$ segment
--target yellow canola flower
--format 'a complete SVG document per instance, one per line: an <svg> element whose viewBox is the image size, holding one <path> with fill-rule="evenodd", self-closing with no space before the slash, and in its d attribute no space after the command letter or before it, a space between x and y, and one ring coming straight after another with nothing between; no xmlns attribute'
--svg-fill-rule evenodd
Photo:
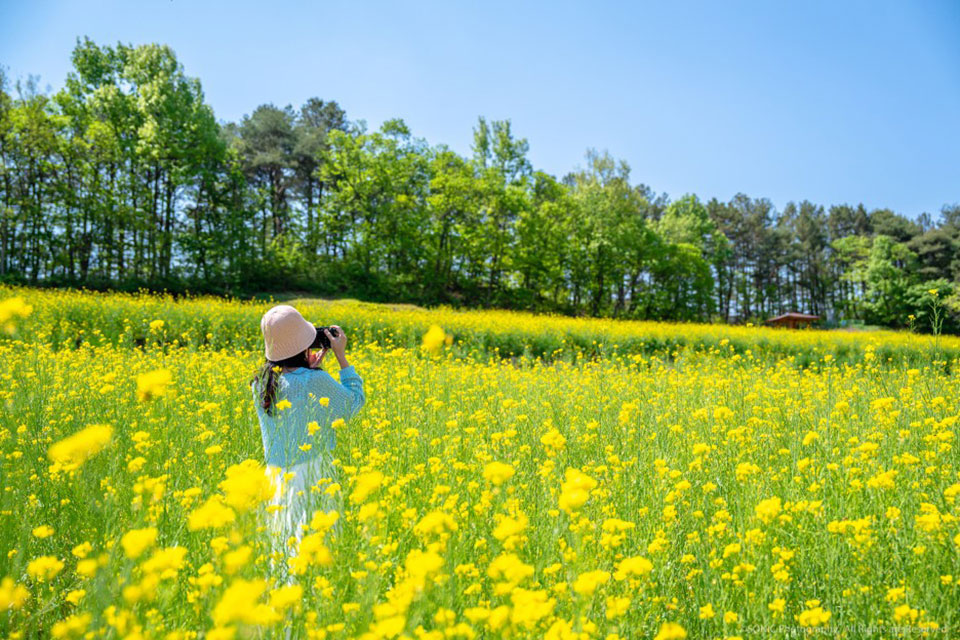
<svg viewBox="0 0 960 640"><path fill-rule="evenodd" d="M311 530L318 531L326 531L332 528L340 518L339 512L335 511L330 511L326 512L322 510L316 510L313 515L309 525Z"/></svg>
<svg viewBox="0 0 960 640"><path fill-rule="evenodd" d="M238 512L246 512L273 497L275 492L275 487L266 473L265 467L256 460L248 459L239 464L231 465L226 472L226 478L218 486L224 493L224 502Z"/></svg>
<svg viewBox="0 0 960 640"><path fill-rule="evenodd" d="M933 533L939 531L945 521L944 515L940 513L936 505L925 502L921 502L920 507L921 514L915 517L915 528L926 533ZM948 514L947 518L951 518Z"/></svg>
<svg viewBox="0 0 960 640"><path fill-rule="evenodd" d="M234 574L240 569L248 564L250 560L253 551L251 547L246 544L234 550L223 554L222 559L225 573L230 575Z"/></svg>
<svg viewBox="0 0 960 640"><path fill-rule="evenodd" d="M15 331L16 327L14 319L18 318L22 319L32 315L33 307L25 302L21 296L16 296L0 301L0 325L6 333L11 334Z"/></svg>
<svg viewBox="0 0 960 640"><path fill-rule="evenodd" d="M360 503L366 500L369 495L379 489L384 480L384 475L379 471L371 471L359 475L355 478L355 482L353 490L350 495L351 502L355 503Z"/></svg>
<svg viewBox="0 0 960 640"><path fill-rule="evenodd" d="M11 609L20 609L30 596L28 589L22 585L15 583L13 579L9 577L4 577L0 583L0 613L4 612Z"/></svg>
<svg viewBox="0 0 960 640"><path fill-rule="evenodd" d="M487 464L484 468L483 477L494 485L499 486L507 481L515 475L515 470L512 465L505 463L495 461Z"/></svg>
<svg viewBox="0 0 960 640"><path fill-rule="evenodd" d="M522 513L518 513L515 517L507 516L501 516L499 521L493 532L493 536L498 540L505 541L505 547L510 550L514 545L509 542L510 539L520 535L526 530L529 524L529 520L526 515Z"/></svg>
<svg viewBox="0 0 960 640"><path fill-rule="evenodd" d="M564 450L566 443L566 438L556 429L552 429L542 436L541 435L540 441L546 449L549 456L552 457L556 456L558 452Z"/></svg>
<svg viewBox="0 0 960 640"><path fill-rule="evenodd" d="M146 528L130 530L121 537L121 545L127 557L132 559L136 559L155 543L158 535L158 529L151 527Z"/></svg>
<svg viewBox="0 0 960 640"><path fill-rule="evenodd" d="M284 611L289 608L300 603L303 593L303 587L295 584L281 587L272 590L269 595L269 605L279 611Z"/></svg>
<svg viewBox="0 0 960 640"><path fill-rule="evenodd" d="M554 621L543 636L544 640L572 640L579 639L580 635L574 632L572 624L565 619L559 618Z"/></svg>
<svg viewBox="0 0 960 640"><path fill-rule="evenodd" d="M52 637L57 639L64 638L71 638L83 636L87 630L92 620L92 615L89 613L77 613L57 622L52 626L50 632Z"/></svg>
<svg viewBox="0 0 960 640"><path fill-rule="evenodd" d="M59 464L67 469L75 468L104 449L109 444L114 430L109 425L95 424L61 440L51 446L48 450L48 458L53 462Z"/></svg>
<svg viewBox="0 0 960 640"><path fill-rule="evenodd" d="M763 500L755 506L755 514L759 520L766 524L772 522L780 513L782 509L782 503L780 497L774 497Z"/></svg>
<svg viewBox="0 0 960 640"><path fill-rule="evenodd" d="M621 581L630 577L638 577L647 575L652 571L653 565L651 561L644 557L640 556L635 556L626 558L620 561L614 576L616 580Z"/></svg>
<svg viewBox="0 0 960 640"><path fill-rule="evenodd" d="M422 583L425 578L438 572L443 567L444 559L440 555L433 551L424 551L415 549L407 554L404 565L406 571L409 576L416 581Z"/></svg>
<svg viewBox="0 0 960 640"><path fill-rule="evenodd" d="M42 525L37 527L32 530L32 535L37 538L42 539L52 536L54 532L54 529L48 525Z"/></svg>
<svg viewBox="0 0 960 640"><path fill-rule="evenodd" d="M300 543L297 555L289 561L292 572L296 575L301 575L313 566L323 567L332 566L334 559L324 540L325 535L322 531L304 536Z"/></svg>
<svg viewBox="0 0 960 640"><path fill-rule="evenodd" d="M85 559L78 562L76 568L76 574L85 578L92 578L96 573L100 563L94 559Z"/></svg>
<svg viewBox="0 0 960 640"><path fill-rule="evenodd" d="M392 638L396 637L402 633L406 626L406 617L401 615L397 615L383 618L377 621L371 626L368 637L379 638Z"/></svg>
<svg viewBox="0 0 960 640"><path fill-rule="evenodd" d="M508 593L524 580L534 574L534 567L525 563L515 553L503 553L492 561L488 568L487 573L489 577L502 582L494 589L497 594Z"/></svg>
<svg viewBox="0 0 960 640"><path fill-rule="evenodd" d="M605 616L607 620L612 620L622 616L628 612L632 601L629 597L607 596L605 603Z"/></svg>
<svg viewBox="0 0 960 640"><path fill-rule="evenodd" d="M686 630L679 624L671 622L667 622L662 624L658 632L655 637L655 640L683 640L688 637Z"/></svg>
<svg viewBox="0 0 960 640"><path fill-rule="evenodd" d="M191 532L203 529L219 529L234 522L236 518L235 512L229 507L223 504L223 500L220 496L216 495L210 497L204 504L190 513L188 519L188 528Z"/></svg>
<svg viewBox="0 0 960 640"><path fill-rule="evenodd" d="M431 325L427 332L424 334L421 347L425 351L434 354L438 353L442 347L447 341L447 336L443 328L438 325Z"/></svg>
<svg viewBox="0 0 960 640"><path fill-rule="evenodd" d="M589 492L596 488L598 484L597 481L578 470L574 468L568 468L565 473L565 480L561 488L561 494L559 500L559 504L560 508L570 514L572 514L580 509L589 499Z"/></svg>
<svg viewBox="0 0 960 640"><path fill-rule="evenodd" d="M574 582L573 589L576 593L586 596L592 596L598 587L609 582L611 575L609 572L601 570L596 570L583 573L578 576Z"/></svg>
<svg viewBox="0 0 960 640"><path fill-rule="evenodd" d="M51 580L63 569L64 563L56 557L52 556L41 556L32 560L28 563L27 570L28 575L35 580L42 582Z"/></svg>
<svg viewBox="0 0 960 640"><path fill-rule="evenodd" d="M224 627L215 627L207 632L205 636L206 640L235 640L236 636L236 626L226 626Z"/></svg>
<svg viewBox="0 0 960 640"><path fill-rule="evenodd" d="M831 616L831 612L825 610L819 606L815 606L805 610L795 617L797 621L802 627L816 627L821 626L827 623Z"/></svg>
<svg viewBox="0 0 960 640"><path fill-rule="evenodd" d="M258 602L267 589L266 581L237 579L227 588L214 608L212 617L216 625L220 627L236 622L254 625L266 625L271 624L281 619L276 610L264 603Z"/></svg>
<svg viewBox="0 0 960 640"><path fill-rule="evenodd" d="M552 614L556 604L556 600L548 597L547 591L539 590L529 590L521 588L515 588L511 593L511 600L512 608L510 616L510 620L513 625L525 629L532 629L541 620Z"/></svg>
<svg viewBox="0 0 960 640"><path fill-rule="evenodd" d="M414 533L419 536L434 535L439 535L457 530L458 526L455 520L448 514L439 510L434 510L425 515L414 527Z"/></svg>
<svg viewBox="0 0 960 640"><path fill-rule="evenodd" d="M636 525L634 522L626 521L616 518L608 518L603 521L601 529L608 534L616 534L635 529Z"/></svg>
<svg viewBox="0 0 960 640"><path fill-rule="evenodd" d="M885 600L892 603L902 599L905 597L906 589L905 587L898 587L896 588L889 588L886 593Z"/></svg>
<svg viewBox="0 0 960 640"><path fill-rule="evenodd" d="M142 570L147 573L155 573L160 575L164 579L174 577L177 573L183 567L187 553L187 548L178 546L159 549L155 550L151 557L141 565Z"/></svg>
<svg viewBox="0 0 960 640"><path fill-rule="evenodd" d="M151 371L138 375L136 379L137 389L137 397L139 401L146 401L157 397L166 395L169 387L172 383L173 378L170 370L165 368Z"/></svg>

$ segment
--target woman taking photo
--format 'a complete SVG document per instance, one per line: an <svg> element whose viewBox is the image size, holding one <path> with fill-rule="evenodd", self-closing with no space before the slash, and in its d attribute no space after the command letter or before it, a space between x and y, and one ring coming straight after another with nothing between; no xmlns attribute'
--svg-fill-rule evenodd
<svg viewBox="0 0 960 640"><path fill-rule="evenodd" d="M346 359L346 335L339 326L314 327L291 305L278 305L267 311L261 321L266 361L251 385L260 426L267 471L276 484L276 493L271 504L270 524L277 548L285 553L289 539L295 536L299 540L315 509L336 510L337 501L324 491L326 484L334 482L336 473L332 465L336 436L332 423L338 419L349 420L365 403L363 381ZM332 350L340 366L339 382L321 368L322 360ZM313 348L323 345L318 354Z"/></svg>

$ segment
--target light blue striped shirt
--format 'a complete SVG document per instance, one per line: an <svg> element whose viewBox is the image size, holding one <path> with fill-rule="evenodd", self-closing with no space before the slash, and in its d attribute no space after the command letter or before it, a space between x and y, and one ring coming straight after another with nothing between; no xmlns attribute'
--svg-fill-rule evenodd
<svg viewBox="0 0 960 640"><path fill-rule="evenodd" d="M365 402L363 382L352 365L340 371L340 382L336 381L328 372L318 369L300 368L278 375L276 386L276 401L288 400L292 406L283 409L273 408L274 415L268 415L264 410L260 401L260 390L256 382L251 386L260 426L266 464L287 468L310 460L321 454L329 454L335 447L336 435L330 424L337 419L348 420L358 412ZM315 421L320 428L310 435L308 425ZM320 401L326 397L330 402L325 407ZM304 445L311 445L306 451Z"/></svg>

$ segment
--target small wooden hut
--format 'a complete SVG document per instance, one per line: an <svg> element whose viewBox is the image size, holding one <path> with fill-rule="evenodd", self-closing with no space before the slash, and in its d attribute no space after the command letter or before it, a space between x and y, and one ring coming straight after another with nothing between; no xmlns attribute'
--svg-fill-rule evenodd
<svg viewBox="0 0 960 640"><path fill-rule="evenodd" d="M819 321L819 316L806 314L795 312L789 312L779 316L766 320L765 324L776 327L783 327L792 329L803 328Z"/></svg>

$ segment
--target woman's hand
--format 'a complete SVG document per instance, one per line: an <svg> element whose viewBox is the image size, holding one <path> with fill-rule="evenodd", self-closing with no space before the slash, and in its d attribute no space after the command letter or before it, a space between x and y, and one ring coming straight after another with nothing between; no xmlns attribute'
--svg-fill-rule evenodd
<svg viewBox="0 0 960 640"><path fill-rule="evenodd" d="M323 347L320 352L312 351L308 352L308 364L310 368L315 369L320 369L323 359L326 355L330 349Z"/></svg>
<svg viewBox="0 0 960 640"><path fill-rule="evenodd" d="M345 333L342 328L336 325L331 325L331 329L336 329L337 335L333 336L328 329L324 329L327 337L330 342L330 348L334 353L342 369L349 366L346 359L345 352L347 340Z"/></svg>

